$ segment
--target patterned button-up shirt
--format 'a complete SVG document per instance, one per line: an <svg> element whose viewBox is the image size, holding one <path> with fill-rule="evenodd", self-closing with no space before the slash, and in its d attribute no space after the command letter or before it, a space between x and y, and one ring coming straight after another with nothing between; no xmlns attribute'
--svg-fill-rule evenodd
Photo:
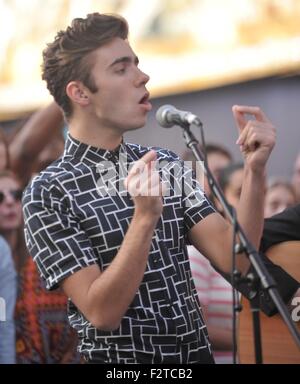
<svg viewBox="0 0 300 384"><path fill-rule="evenodd" d="M186 247L188 230L195 224L214 211L189 167L185 167L182 161L172 152L159 148L154 148L157 153L160 176L167 186L167 195L163 197L164 208L153 235L146 269L140 286L121 322L119 328L113 331L105 331L95 328L73 303L69 300L68 312L70 324L77 330L79 337L79 350L87 360L99 362L116 363L213 363L209 341L192 277ZM95 264L104 272L117 254L133 216L134 204L123 185L129 167L151 149L123 142L116 151L108 151L80 143L69 135L66 144L64 155L35 178L27 188L22 202L25 220L25 234L28 248L35 261L48 289L54 289L64 279L85 267Z"/></svg>

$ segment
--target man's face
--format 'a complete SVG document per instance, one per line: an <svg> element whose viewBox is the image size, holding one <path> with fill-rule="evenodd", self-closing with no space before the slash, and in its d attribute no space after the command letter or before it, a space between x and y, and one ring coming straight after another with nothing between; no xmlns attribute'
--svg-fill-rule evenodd
<svg viewBox="0 0 300 384"><path fill-rule="evenodd" d="M121 133L125 131L140 128L146 123L146 116L152 107L148 100L149 96L145 85L149 81L149 77L138 68L138 59L131 48L127 41L120 38L115 38L109 43L93 52L95 63L92 69L92 75L98 90L96 93L89 93L90 103L90 108L91 116L97 120L101 126L107 128L115 130Z"/></svg>

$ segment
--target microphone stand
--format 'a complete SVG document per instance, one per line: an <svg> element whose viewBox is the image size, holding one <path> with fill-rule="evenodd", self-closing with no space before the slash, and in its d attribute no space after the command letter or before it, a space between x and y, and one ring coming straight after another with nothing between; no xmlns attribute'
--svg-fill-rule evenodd
<svg viewBox="0 0 300 384"><path fill-rule="evenodd" d="M207 177L210 186L214 194L218 199L222 206L235 230L236 234L240 240L240 244L236 244L235 249L236 253L240 253L244 252L247 256L255 270L258 276L258 280L250 273L246 277L242 277L240 272L234 271L234 280L237 286L241 283L246 281L251 284L252 292L250 303L252 308L253 317L254 335L255 360L257 364L262 363L262 353L260 331L258 297L258 282L262 285L263 289L267 291L286 324L291 334L300 349L300 337L297 329L291 320L289 313L278 291L277 286L274 280L267 270L260 257L259 254L247 238L244 232L236 218L222 191L218 185L207 164L203 155L198 146L199 142L190 130L190 124L182 121L178 119L177 123L183 130L183 134L187 147L191 149L196 159L201 162L203 171ZM197 122L198 126L202 127L202 123Z"/></svg>

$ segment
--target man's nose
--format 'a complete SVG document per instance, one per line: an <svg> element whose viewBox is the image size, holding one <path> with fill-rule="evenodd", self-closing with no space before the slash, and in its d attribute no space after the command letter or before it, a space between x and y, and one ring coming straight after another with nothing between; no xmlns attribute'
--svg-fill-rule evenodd
<svg viewBox="0 0 300 384"><path fill-rule="evenodd" d="M138 82L137 80L138 85L142 84L146 84L150 79L150 76L148 75L138 68L139 75L138 78Z"/></svg>

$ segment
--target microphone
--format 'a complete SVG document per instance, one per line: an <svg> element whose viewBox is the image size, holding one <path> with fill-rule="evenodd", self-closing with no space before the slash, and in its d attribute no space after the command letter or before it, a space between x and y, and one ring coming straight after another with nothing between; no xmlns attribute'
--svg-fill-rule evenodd
<svg viewBox="0 0 300 384"><path fill-rule="evenodd" d="M190 112L186 111L182 111L177 109L171 105L163 105L157 110L156 115L156 120L161 126L165 128L169 128L174 125L178 125L184 127L188 124L189 125L193 124L201 126L202 124L198 116L195 115Z"/></svg>

